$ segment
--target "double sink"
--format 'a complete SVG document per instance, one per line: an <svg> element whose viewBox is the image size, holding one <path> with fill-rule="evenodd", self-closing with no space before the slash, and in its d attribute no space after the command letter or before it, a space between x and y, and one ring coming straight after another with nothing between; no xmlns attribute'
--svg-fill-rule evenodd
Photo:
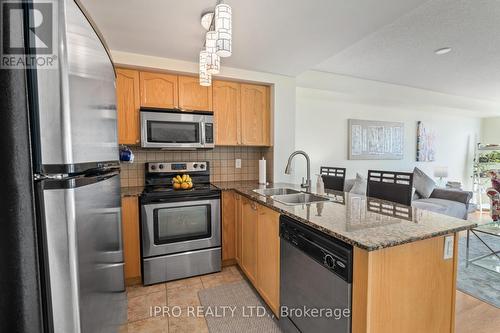
<svg viewBox="0 0 500 333"><path fill-rule="evenodd" d="M270 197L273 200L286 205L297 205L315 203L331 200L325 197L306 192L302 192L294 189L288 188L269 188L265 189L254 189L253 191L261 195Z"/></svg>

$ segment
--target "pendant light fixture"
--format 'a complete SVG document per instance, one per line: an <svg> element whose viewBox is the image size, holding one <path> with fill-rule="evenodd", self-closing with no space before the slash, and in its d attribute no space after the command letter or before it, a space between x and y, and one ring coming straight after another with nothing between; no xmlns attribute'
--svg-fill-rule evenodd
<svg viewBox="0 0 500 333"><path fill-rule="evenodd" d="M229 5L222 3L222 0L218 0L215 8L213 12L207 12L202 15L201 24L207 31L204 42L204 47L200 53L200 67L199 71L200 79L200 86L211 86L211 75L220 73L221 57L229 57L232 53L232 11Z"/></svg>
<svg viewBox="0 0 500 333"><path fill-rule="evenodd" d="M216 53L221 57L230 57L232 53L232 11L230 6L223 3L219 3L215 8L215 30L218 34L217 41L217 46Z"/></svg>
<svg viewBox="0 0 500 333"><path fill-rule="evenodd" d="M220 71L220 57L216 54L217 32L212 30L206 33L206 40L207 62L207 72L210 74L218 74Z"/></svg>
<svg viewBox="0 0 500 333"><path fill-rule="evenodd" d="M199 82L201 86L210 86L211 84L211 76L212 75L207 72L207 58L208 54L206 50L201 50L199 56Z"/></svg>

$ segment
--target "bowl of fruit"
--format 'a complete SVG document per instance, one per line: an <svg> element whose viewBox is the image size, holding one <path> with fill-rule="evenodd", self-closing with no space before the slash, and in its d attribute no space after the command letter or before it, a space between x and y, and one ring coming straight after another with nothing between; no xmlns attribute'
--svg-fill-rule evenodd
<svg viewBox="0 0 500 333"><path fill-rule="evenodd" d="M194 186L193 185L191 177L187 174L183 174L181 177L181 175L177 175L177 176L172 178L172 182L174 190L186 190L190 189Z"/></svg>

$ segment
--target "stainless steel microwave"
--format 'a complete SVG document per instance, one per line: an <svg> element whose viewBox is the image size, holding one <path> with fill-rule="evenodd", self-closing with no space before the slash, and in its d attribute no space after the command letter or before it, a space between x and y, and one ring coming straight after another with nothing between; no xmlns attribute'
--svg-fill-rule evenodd
<svg viewBox="0 0 500 333"><path fill-rule="evenodd" d="M215 135L214 130L213 113L200 111L183 111L175 109L163 109L141 108L140 112L141 124L141 146L147 148L172 149L193 149L214 148L214 139Z"/></svg>

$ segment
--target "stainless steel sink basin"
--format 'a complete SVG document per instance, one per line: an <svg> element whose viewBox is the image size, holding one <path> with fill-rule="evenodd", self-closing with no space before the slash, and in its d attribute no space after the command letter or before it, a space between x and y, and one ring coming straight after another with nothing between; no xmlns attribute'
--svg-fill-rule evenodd
<svg viewBox="0 0 500 333"><path fill-rule="evenodd" d="M300 193L300 191L289 188L267 188L265 189L254 189L253 191L261 195L267 196L282 195Z"/></svg>
<svg viewBox="0 0 500 333"><path fill-rule="evenodd" d="M314 203L329 201L331 200L328 198L309 193L305 193L301 192L301 193L290 194L280 195L275 195L271 196L272 199L283 204L288 205L296 205Z"/></svg>

